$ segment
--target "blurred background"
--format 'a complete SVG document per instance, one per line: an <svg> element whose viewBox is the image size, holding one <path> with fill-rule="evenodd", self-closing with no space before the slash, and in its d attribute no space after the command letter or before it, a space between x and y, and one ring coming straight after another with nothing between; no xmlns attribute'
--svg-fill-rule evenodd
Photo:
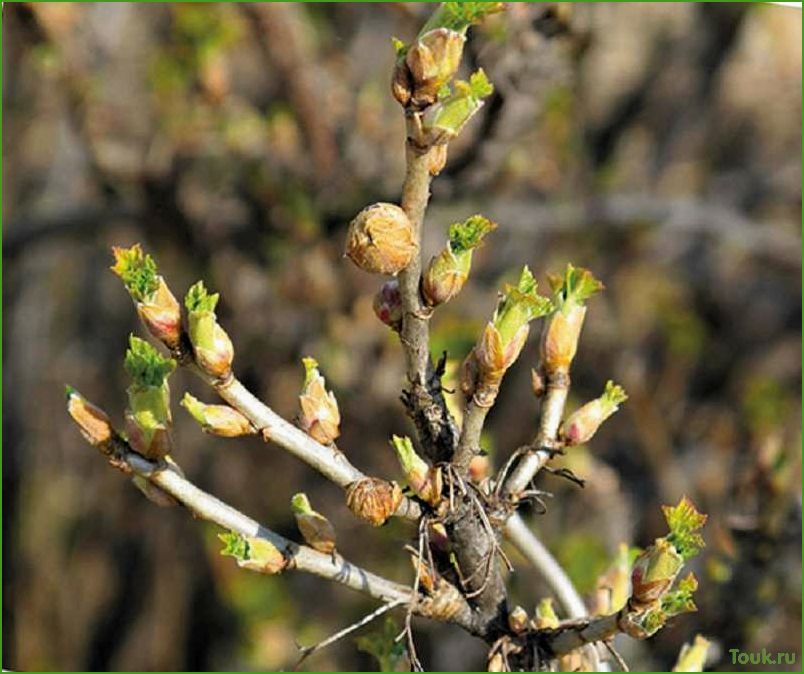
<svg viewBox="0 0 804 674"><path fill-rule="evenodd" d="M254 670L293 667L299 644L312 644L374 609L372 601L306 574L259 577L220 557L215 527L192 520L181 508L157 509L84 443L65 412L64 383L70 383L120 421L127 382L121 363L129 332L141 330L121 282L109 272L111 246L142 242L179 296L199 277L222 294L219 316L235 342L237 375L288 419L296 412L304 354L318 358L344 417L339 444L361 470L398 478L387 437L411 431L398 396L405 376L398 341L372 314L371 299L380 283L341 257L347 223L364 204L398 199L403 173L403 115L389 94L393 36L410 41L432 8L419 4L6 4L3 9L3 667L21 670ZM631 399L590 444L573 451L565 463L588 481L584 489L545 473L538 486L553 493L547 515L528 517L583 592L589 592L621 542L643 546L665 531L659 506L688 494L709 517L706 551L696 561L699 613L679 618L648 642L617 641L632 669L667 670L695 632L714 640L712 668L732 669L728 649L787 651L801 656L801 15L797 9L746 3L515 4L470 33L465 62L485 68L497 91L452 147L445 171L435 182L424 247L426 257L443 246L447 224L480 211L501 225L476 256L471 283L433 319L433 354L447 350L452 367L462 360L494 306L496 289L526 262L541 278L570 262L593 269L608 289L592 301L574 371L570 408L598 395L609 377L625 385ZM227 441L202 435L183 409L175 408L176 459L196 483L287 536L298 538L288 504L292 493L305 489L336 525L345 556L402 582L413 577L403 546L412 532L404 522L369 531L346 511L341 491L280 449L253 439ZM498 465L533 433L538 408L529 386L538 351L533 338L506 380L482 441ZM484 648L458 629L419 623L416 636L422 660L434 670L484 668ZM307 660L302 669L375 669L377 662L350 637ZM548 590L513 550L512 599L531 609ZM185 389L212 403L201 383L180 371L171 379L175 402ZM382 620L361 633L382 631Z"/></svg>

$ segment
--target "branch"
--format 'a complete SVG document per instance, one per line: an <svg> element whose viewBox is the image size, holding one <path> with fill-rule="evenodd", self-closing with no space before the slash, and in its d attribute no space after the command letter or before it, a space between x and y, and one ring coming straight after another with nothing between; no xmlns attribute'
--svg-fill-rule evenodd
<svg viewBox="0 0 804 674"><path fill-rule="evenodd" d="M125 472L127 468L134 473L148 480L185 506L196 516L244 536L263 538L285 553L289 560L289 567L331 580L385 602L403 602L408 605L412 596L412 589L376 575L341 558L318 552L306 546L297 544L268 529L249 517L211 495L198 488L175 470L149 461L134 452L122 438L116 437L113 443L113 464Z"/></svg>
<svg viewBox="0 0 804 674"><path fill-rule="evenodd" d="M246 417L259 431L266 442L274 442L318 471L334 483L344 488L356 481L367 477L352 464L343 453L336 448L320 444L307 434L277 414L257 398L235 377L222 381L203 372L192 360L192 350L182 348L176 355L178 362L188 367L198 376L209 385L230 405ZM422 515L419 504L405 497L394 515L415 521Z"/></svg>
<svg viewBox="0 0 804 674"><path fill-rule="evenodd" d="M417 428L420 440L430 458L435 461L450 460L457 440L457 428L447 408L441 389L440 378L442 373L438 367L433 368L429 351L429 317L432 311L423 301L420 290L422 262L421 255L422 227L430 193L430 168L434 148L421 150L409 137L406 142L406 172L402 190L401 206L411 223L417 250L408 266L398 276L403 309L403 322L400 339L405 354L407 377L411 388L405 397L406 407Z"/></svg>
<svg viewBox="0 0 804 674"><path fill-rule="evenodd" d="M542 404L538 431L532 446L526 449L526 453L520 460L504 486L504 495L516 500L517 495L523 491L547 462L554 454L556 439L559 427L561 423L569 389L569 377L565 375L548 379L546 385L547 389Z"/></svg>

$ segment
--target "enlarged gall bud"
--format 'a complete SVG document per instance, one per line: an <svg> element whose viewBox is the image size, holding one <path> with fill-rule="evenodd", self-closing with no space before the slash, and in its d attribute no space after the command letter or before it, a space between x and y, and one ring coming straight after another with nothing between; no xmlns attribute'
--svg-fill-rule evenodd
<svg viewBox="0 0 804 674"><path fill-rule="evenodd" d="M501 653L496 652L489 658L487 668L487 672L503 672L507 671L505 665L503 657Z"/></svg>
<svg viewBox="0 0 804 674"><path fill-rule="evenodd" d="M395 275L407 267L417 249L413 228L404 210L395 204L380 202L364 208L350 223L347 235L346 253L357 266L370 273Z"/></svg>
<svg viewBox="0 0 804 674"><path fill-rule="evenodd" d="M410 75L412 90L411 102L418 107L424 107L436 102L440 91L452 78L460 65L465 39L464 34L444 28L437 28L423 34L408 48L405 59Z"/></svg>
<svg viewBox="0 0 804 674"><path fill-rule="evenodd" d="M217 535L226 545L220 554L234 557L240 567L268 575L279 574L287 565L287 560L282 552L271 542L262 538L243 536L233 532Z"/></svg>
<svg viewBox="0 0 804 674"><path fill-rule="evenodd" d="M110 269L120 277L135 304L138 315L148 332L171 349L177 348L180 342L181 326L180 305L161 276L157 274L157 268L151 256L144 254L140 245L136 244L127 249L118 247L112 247L115 263Z"/></svg>
<svg viewBox="0 0 804 674"><path fill-rule="evenodd" d="M684 560L673 545L664 538L659 538L639 556L634 563L631 575L632 588L631 601L635 609L648 606L659 600L671 587L683 565Z"/></svg>
<svg viewBox="0 0 804 674"><path fill-rule="evenodd" d="M347 506L355 515L376 527L381 526L392 516L402 502L403 496L400 487L394 482L390 482L377 478L366 477L349 484L346 491Z"/></svg>
<svg viewBox="0 0 804 674"><path fill-rule="evenodd" d="M334 528L328 519L313 509L305 493L296 493L291 500L292 510L299 530L306 543L315 550L327 554L333 554L335 550L335 542L336 538Z"/></svg>
<svg viewBox="0 0 804 674"><path fill-rule="evenodd" d="M609 380L606 384L603 395L598 398L587 403L570 415L563 424L560 434L568 446L577 445L586 443L594 436L601 424L619 409L619 405L627 399L627 395L622 387Z"/></svg>
<svg viewBox="0 0 804 674"><path fill-rule="evenodd" d="M327 445L332 443L339 435L340 414L334 394L326 390L324 377L320 373L318 369L318 363L312 358L307 357L302 359L305 370L305 378L302 391L299 397L301 411L299 422L302 429L314 438L317 442Z"/></svg>
<svg viewBox="0 0 804 674"><path fill-rule="evenodd" d="M432 467L416 453L409 438L393 435L391 443L394 448L408 483L415 493L424 501L435 506L440 500L443 486L441 470L437 467Z"/></svg>
<svg viewBox="0 0 804 674"><path fill-rule="evenodd" d="M204 432L223 437L229 438L255 434L256 430L245 416L236 410L226 405L212 405L203 403L189 393L185 394L180 404L186 409L201 426Z"/></svg>
<svg viewBox="0 0 804 674"><path fill-rule="evenodd" d="M88 401L74 389L68 386L66 390L68 405L68 412L75 422L86 441L94 447L103 448L113 439L114 431L110 419L104 411Z"/></svg>
<svg viewBox="0 0 804 674"><path fill-rule="evenodd" d="M219 293L209 294L201 280L190 288L185 298L185 305L188 311L188 330L194 353L196 363L205 373L220 379L225 379L230 375L234 352L232 343L228 335L218 323L215 310L219 297Z"/></svg>
<svg viewBox="0 0 804 674"><path fill-rule="evenodd" d="M373 302L373 310L378 318L396 332L401 332L404 312L398 279L392 279L385 282L375 296Z"/></svg>
<svg viewBox="0 0 804 674"><path fill-rule="evenodd" d="M173 444L171 434L172 417L170 407L170 392L167 379L177 365L174 360L164 358L148 343L132 335L124 362L125 368L133 383L127 388L128 400L128 408L125 413L125 427L129 443L133 449L143 456L154 461L159 461L171 452Z"/></svg>
<svg viewBox="0 0 804 674"><path fill-rule="evenodd" d="M576 268L568 264L563 277L551 276L550 282L555 294L554 301L556 309L547 321L542 334L541 347L541 362L548 378L559 373L567 374L571 363L576 353L581 330L586 312L585 300L603 289L603 284L595 278L589 270Z"/></svg>
<svg viewBox="0 0 804 674"><path fill-rule="evenodd" d="M435 306L445 303L459 293L468 278L470 272L473 252L482 242L486 234L495 229L497 225L480 215L469 217L465 222L451 225L447 244L440 254L432 259L422 281L422 293L428 305Z"/></svg>

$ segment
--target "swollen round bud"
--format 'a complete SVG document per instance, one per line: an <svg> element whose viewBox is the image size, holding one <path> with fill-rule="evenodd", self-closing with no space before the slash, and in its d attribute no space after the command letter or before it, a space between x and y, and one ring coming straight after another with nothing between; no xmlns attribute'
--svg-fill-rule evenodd
<svg viewBox="0 0 804 674"><path fill-rule="evenodd" d="M402 330L403 317L404 313L399 283L395 278L385 282L375 296L373 302L373 309L376 315L381 321L392 329L398 332Z"/></svg>
<svg viewBox="0 0 804 674"><path fill-rule="evenodd" d="M355 515L375 526L382 526L394 513L402 502L403 496L400 487L394 482L390 482L377 478L366 477L349 484L346 491L347 506Z"/></svg>
<svg viewBox="0 0 804 674"><path fill-rule="evenodd" d="M471 481L476 484L479 484L489 477L490 471L490 460L487 454L477 454L471 458L468 470L468 475Z"/></svg>
<svg viewBox="0 0 804 674"><path fill-rule="evenodd" d="M395 204L380 202L364 208L350 223L347 238L346 253L355 264L365 271L372 273L395 275L407 267L417 249L413 227L404 210Z"/></svg>

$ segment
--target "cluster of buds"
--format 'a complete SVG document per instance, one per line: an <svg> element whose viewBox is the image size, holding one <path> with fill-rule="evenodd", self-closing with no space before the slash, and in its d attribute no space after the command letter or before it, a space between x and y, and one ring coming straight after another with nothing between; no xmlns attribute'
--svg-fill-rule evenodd
<svg viewBox="0 0 804 674"><path fill-rule="evenodd" d="M604 421L614 414L628 397L623 388L610 380L606 384L604 392L601 396L587 403L570 415L564 422L559 434L566 445L571 446L587 443L592 438Z"/></svg>
<svg viewBox="0 0 804 674"><path fill-rule="evenodd" d="M299 530L306 543L315 550L327 554L335 554L335 531L333 526L327 518L313 509L307 496L303 493L296 493L291 500L291 507Z"/></svg>
<svg viewBox="0 0 804 674"><path fill-rule="evenodd" d="M288 561L282 552L271 542L263 538L243 536L232 532L217 535L225 546L221 552L222 555L234 557L239 567L269 575L277 574L287 567Z"/></svg>
<svg viewBox="0 0 804 674"><path fill-rule="evenodd" d="M306 356L302 360L305 370L305 376L302 391L299 397L301 412L298 420L301 428L321 444L330 445L339 435L340 415L337 402L333 393L326 390L324 377L319 373L317 360Z"/></svg>
<svg viewBox="0 0 804 674"><path fill-rule="evenodd" d="M102 410L87 400L72 387L66 386L68 412L78 427L82 435L88 443L106 453L115 434L111 421L107 414Z"/></svg>
<svg viewBox="0 0 804 674"><path fill-rule="evenodd" d="M435 103L444 86L448 84L457 71L461 61L465 40L465 34L443 27L425 31L409 46L394 40L397 58L392 80L392 92L396 100L404 107L412 106L420 109Z"/></svg>
<svg viewBox="0 0 804 674"><path fill-rule="evenodd" d="M454 139L468 122L484 105L484 99L493 94L493 86L481 68L471 75L468 81L456 80L451 91L446 84L438 102L428 107L421 116L422 130L431 144L442 144Z"/></svg>
<svg viewBox="0 0 804 674"><path fill-rule="evenodd" d="M203 432L229 438L255 434L256 430L246 417L236 410L226 405L214 405L201 402L189 393L186 393L180 403L201 426Z"/></svg>
<svg viewBox="0 0 804 674"><path fill-rule="evenodd" d="M549 279L554 293L555 310L545 324L541 341L541 367L549 380L569 373L570 365L576 353L581 330L586 312L586 300L604 288L602 283L595 278L589 270L574 267L569 263L563 277L551 275Z"/></svg>
<svg viewBox="0 0 804 674"><path fill-rule="evenodd" d="M234 348L228 335L218 323L215 311L219 297L219 293L209 294L201 280L190 288L185 298L185 303L188 313L188 330L195 357L196 364L207 374L220 379L225 379L229 377L234 354Z"/></svg>
<svg viewBox="0 0 804 674"><path fill-rule="evenodd" d="M346 490L346 497L347 507L358 517L376 527L382 526L396 511L403 499L402 490L396 482L389 482L378 478L366 477L349 484Z"/></svg>
<svg viewBox="0 0 804 674"><path fill-rule="evenodd" d="M441 499L443 484L441 468L431 466L417 454L409 437L392 436L391 443L395 450L407 482L419 498L434 507Z"/></svg>
<svg viewBox="0 0 804 674"><path fill-rule="evenodd" d="M155 461L161 460L172 451L170 396L168 377L176 367L176 361L161 356L155 348L143 340L131 335L124 366L132 381L131 385L127 388L128 408L125 413L125 426L129 443L134 450L146 458Z"/></svg>
<svg viewBox="0 0 804 674"><path fill-rule="evenodd" d="M373 309L377 317L385 324L395 331L400 332L402 328L403 318L404 312L403 308L399 283L397 279L390 279L383 284L375 296L373 302Z"/></svg>
<svg viewBox="0 0 804 674"><path fill-rule="evenodd" d="M481 244L486 234L494 230L497 225L480 215L474 215L462 223L456 223L450 226L447 246L432 260L422 279L422 293L428 305L434 307L447 302L460 292L470 273L473 251Z"/></svg>
<svg viewBox="0 0 804 674"><path fill-rule="evenodd" d="M518 357L528 337L530 321L547 314L552 310L552 302L537 294L537 283L529 269L524 267L516 286L507 285L492 319L486 326L479 341L462 365L461 386L464 395L472 397L477 405L487 407L493 405L504 373Z"/></svg>
<svg viewBox="0 0 804 674"><path fill-rule="evenodd" d="M380 202L366 207L352 220L349 226L347 236L346 255L360 268L369 273L395 275L407 267L418 248L413 226L404 210L395 204Z"/></svg>
<svg viewBox="0 0 804 674"><path fill-rule="evenodd" d="M110 269L120 277L135 304L137 313L148 332L172 350L179 346L181 333L181 315L179 303L169 289L162 276L158 275L156 265L151 256L144 254L139 243L129 248L112 247L115 263Z"/></svg>

